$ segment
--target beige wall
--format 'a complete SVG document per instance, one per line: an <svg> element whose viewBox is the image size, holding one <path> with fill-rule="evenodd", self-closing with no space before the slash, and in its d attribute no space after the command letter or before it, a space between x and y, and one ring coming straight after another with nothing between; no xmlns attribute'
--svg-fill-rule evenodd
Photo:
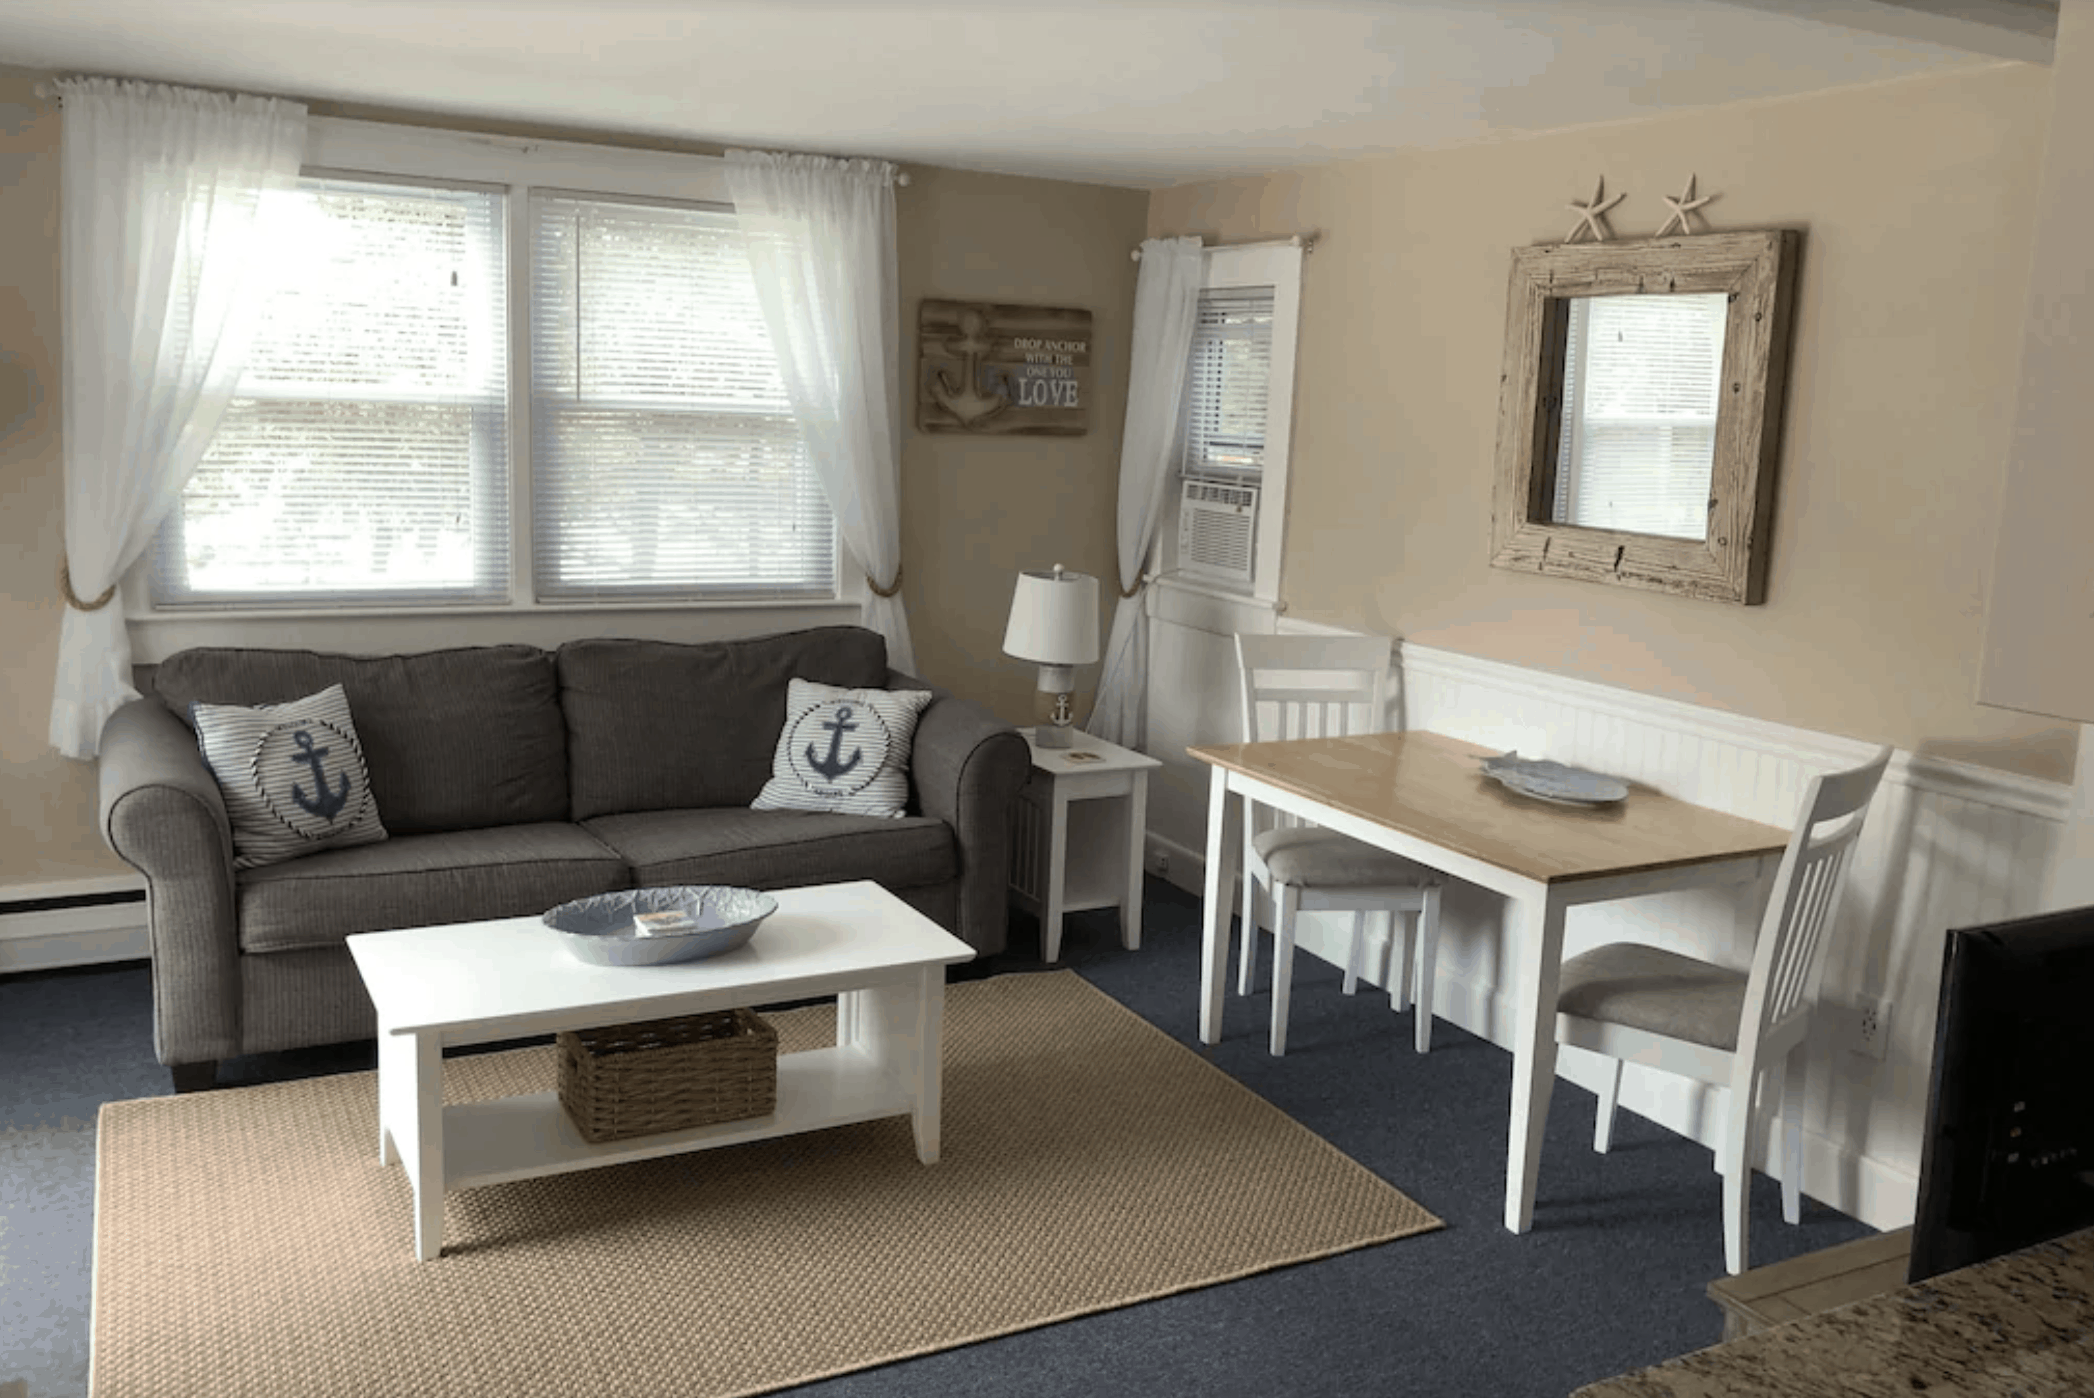
<svg viewBox="0 0 2094 1398"><path fill-rule="evenodd" d="M50 698L61 612L56 577L61 551L59 252L58 235L58 115L55 105L34 95L38 74L0 67L0 655L4 655L5 691L0 714L0 883L124 872L96 831L93 769L57 756L47 744Z"/></svg>
<svg viewBox="0 0 2094 1398"><path fill-rule="evenodd" d="M1235 241L1313 232L1320 237L1305 269L1283 598L1291 614L1755 716L2066 782L2072 778L2077 730L1973 702L1984 598L2015 390L2047 100L2046 69L2011 65L1788 101L1745 105L1517 141L1327 165L1302 172L1162 190L1151 199L1148 232ZM1716 199L1704 209L1715 228L1796 227L1804 233L1791 373L1766 604L1748 609L1489 568L1489 512L1509 248L1562 239L1597 176L1628 196L1609 217L1618 238L1653 234L1691 172Z"/></svg>
<svg viewBox="0 0 2094 1398"><path fill-rule="evenodd" d="M1034 671L999 653L1016 568L1054 563L1110 575L1114 495L1133 289L1131 250L1141 239L1148 197L1141 192L918 168L898 199L904 369L914 375L916 303L925 295L1081 307L1094 313L1096 402L1082 438L978 439L903 431L902 493L906 587L921 673L1018 721L1029 718ZM0 66L0 578L0 654L5 654L6 698L0 702L0 892L8 885L122 871L96 830L94 768L52 754L46 737L60 613L55 579L60 543L57 108L32 90L44 74ZM530 129L334 104L313 104L316 114L704 152L720 147L643 141L569 129ZM499 621L463 623L450 644L504 639Z"/></svg>
<svg viewBox="0 0 2094 1398"><path fill-rule="evenodd" d="M1000 654L1016 571L1062 565L1100 578L1101 630L1110 613L1116 567L1117 462L1124 413L1136 265L1129 256L1142 239L1147 196L1137 191L916 168L899 210L905 401L914 403L917 305L926 297L1084 308L1093 312L1093 398L1085 436L1071 438L919 433L910 409L903 439L904 563L918 665L927 676L976 698L1013 723L1032 722L1037 669ZM1086 714L1098 667L1080 671L1078 715Z"/></svg>

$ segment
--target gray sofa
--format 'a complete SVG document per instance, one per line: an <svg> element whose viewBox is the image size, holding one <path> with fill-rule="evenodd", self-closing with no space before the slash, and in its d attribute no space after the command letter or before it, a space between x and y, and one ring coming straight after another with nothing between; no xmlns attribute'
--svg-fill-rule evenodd
<svg viewBox="0 0 2094 1398"><path fill-rule="evenodd" d="M569 899L630 887L709 882L763 888L873 878L986 954L1004 948L1010 807L1030 767L1023 737L975 704L941 692L921 716L913 748L909 813L899 819L749 809L770 773L791 677L850 687L931 688L887 667L884 638L858 627L831 627L703 645L592 638L547 651L518 644L371 658L280 650L206 649L181 652L141 676L151 688L113 715L103 731L99 775L101 824L112 850L147 877L156 1051L182 1091L208 1085L221 1058L373 1037L376 1016L343 942L350 933L537 913ZM263 705L297 698L343 684L387 840L236 871L226 806L187 719L192 702Z"/></svg>

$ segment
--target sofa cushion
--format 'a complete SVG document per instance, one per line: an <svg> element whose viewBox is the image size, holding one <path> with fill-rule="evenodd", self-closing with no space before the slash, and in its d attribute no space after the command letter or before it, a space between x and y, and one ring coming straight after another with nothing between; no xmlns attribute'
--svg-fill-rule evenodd
<svg viewBox="0 0 2094 1398"><path fill-rule="evenodd" d="M380 818L393 836L568 819L566 736L551 653L527 646L507 645L365 658L300 650L205 648L180 652L160 664L154 674L155 691L187 723L193 702L253 706L283 703L340 683L354 716Z"/></svg>
<svg viewBox="0 0 2094 1398"><path fill-rule="evenodd" d="M772 757L784 722L788 684L795 677L841 687L881 687L887 674L885 638L865 628L838 625L749 639L695 644L613 639L571 641L557 651L560 702L566 717L573 819L616 814L709 807L748 807L771 775Z"/></svg>
<svg viewBox="0 0 2094 1398"><path fill-rule="evenodd" d="M951 830L943 821L919 816L897 819L839 814L708 808L604 816L585 822L585 828L624 857L632 868L634 885L719 884L767 889L868 879L894 890L946 882L958 876L958 857Z"/></svg>
<svg viewBox="0 0 2094 1398"><path fill-rule="evenodd" d="M624 859L576 825L544 823L398 837L379 844L323 853L241 874L237 888L239 939L243 952L258 953L338 945L351 933L539 914L562 902L631 886Z"/></svg>
<svg viewBox="0 0 2094 1398"><path fill-rule="evenodd" d="M253 868L334 848L374 843L388 837L369 786L368 771L342 687L335 684L318 693L286 704L249 707L196 703L190 713L204 757L220 789L232 830L236 868Z"/></svg>

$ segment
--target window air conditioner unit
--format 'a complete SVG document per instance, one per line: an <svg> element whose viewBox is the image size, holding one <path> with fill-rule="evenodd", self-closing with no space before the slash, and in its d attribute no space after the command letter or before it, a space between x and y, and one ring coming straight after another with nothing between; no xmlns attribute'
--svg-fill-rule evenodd
<svg viewBox="0 0 2094 1398"><path fill-rule="evenodd" d="M1258 487L1187 478L1183 480L1177 539L1178 567L1183 574L1200 579L1249 586L1253 581Z"/></svg>

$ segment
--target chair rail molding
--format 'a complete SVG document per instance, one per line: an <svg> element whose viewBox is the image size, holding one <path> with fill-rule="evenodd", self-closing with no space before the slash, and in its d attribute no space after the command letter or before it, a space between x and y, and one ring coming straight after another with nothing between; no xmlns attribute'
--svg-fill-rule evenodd
<svg viewBox="0 0 2094 1398"><path fill-rule="evenodd" d="M1947 930L2035 912L2073 808L2073 788L1995 769L1900 751L1893 758L1856 850L1834 942L1824 958L1802 1113L1807 1138L1805 1192L1882 1229L1909 1223L1915 1202L1943 940ZM1876 745L1432 647L1395 642L1398 659L1390 726L1435 731L1606 771L1671 795L1787 829L1811 777L1864 759ZM1444 904L1435 1000L1437 1017L1508 1047L1517 1003L1516 956L1498 898L1463 885L1450 888ZM1567 927L1566 955L1605 941L1643 941L1738 966L1747 964L1767 888L1668 895L1573 910ZM1622 1083L1621 1105L1712 1147L1721 1129L1722 1092L1631 1066ZM1151 848L1169 856L1172 882L1197 890L1204 870L1204 814L1167 826L1152 807ZM1303 916L1298 947L1342 967L1350 928L1344 919ZM1859 1050L1859 1003L1889 1002L1889 1032L1880 1062ZM1597 1086L1601 1060L1566 1049L1558 1071L1580 1087ZM1200 704L1196 691L1158 684L1153 699L1167 711ZM1386 986L1387 939L1376 937L1366 952L1367 978ZM1346 634L1345 630L1280 615L1278 631ZM1186 664L1188 683L1206 665Z"/></svg>

